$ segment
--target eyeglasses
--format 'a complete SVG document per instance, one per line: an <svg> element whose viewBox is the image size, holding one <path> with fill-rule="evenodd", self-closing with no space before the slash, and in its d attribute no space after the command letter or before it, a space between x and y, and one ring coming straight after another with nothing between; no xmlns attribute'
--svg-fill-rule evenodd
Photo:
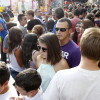
<svg viewBox="0 0 100 100"><path fill-rule="evenodd" d="M46 52L47 50L48 49L40 46L38 46L37 45L39 52L41 48L43 52Z"/></svg>
<svg viewBox="0 0 100 100"><path fill-rule="evenodd" d="M67 31L65 30L70 28L56 28L55 28L56 31L60 31L59 30L62 32L63 32Z"/></svg>

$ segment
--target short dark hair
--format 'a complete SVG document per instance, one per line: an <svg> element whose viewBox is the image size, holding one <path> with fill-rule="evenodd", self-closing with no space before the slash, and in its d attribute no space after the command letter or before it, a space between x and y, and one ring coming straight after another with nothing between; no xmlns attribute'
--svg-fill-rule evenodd
<svg viewBox="0 0 100 100"><path fill-rule="evenodd" d="M96 61L100 61L100 29L98 28L89 28L85 30L82 36L80 44L81 52L82 56L83 56Z"/></svg>
<svg viewBox="0 0 100 100"><path fill-rule="evenodd" d="M40 20L36 19L33 19L29 21L27 25L27 30L30 30L31 31L34 26L37 25L42 25Z"/></svg>
<svg viewBox="0 0 100 100"><path fill-rule="evenodd" d="M55 25L54 20L50 19L51 20L47 21L46 25L47 27L47 31L52 32L53 31L54 23Z"/></svg>
<svg viewBox="0 0 100 100"><path fill-rule="evenodd" d="M81 15L80 14L80 10L79 9L75 9L74 11L74 15L77 16Z"/></svg>
<svg viewBox="0 0 100 100"><path fill-rule="evenodd" d="M33 10L29 10L26 12L28 15L32 15L34 18L34 11Z"/></svg>
<svg viewBox="0 0 100 100"><path fill-rule="evenodd" d="M39 37L39 42L43 43L47 45L47 60L49 63L50 61L52 65L54 65L61 60L62 56L61 58L61 50L58 38L57 37L55 34L49 32L49 33L44 34Z"/></svg>
<svg viewBox="0 0 100 100"><path fill-rule="evenodd" d="M61 8L56 8L55 10L55 14L58 19L62 18L63 16L64 18L64 10Z"/></svg>
<svg viewBox="0 0 100 100"><path fill-rule="evenodd" d="M32 30L32 34L33 33L37 34L38 37L42 35L44 32L44 27L41 25L35 25Z"/></svg>
<svg viewBox="0 0 100 100"><path fill-rule="evenodd" d="M17 24L17 23L12 22L8 22L6 25L8 30L13 27L18 25Z"/></svg>
<svg viewBox="0 0 100 100"><path fill-rule="evenodd" d="M21 21L23 16L26 16L24 14L20 14L19 13L18 18L19 23Z"/></svg>
<svg viewBox="0 0 100 100"><path fill-rule="evenodd" d="M67 22L68 24L68 28L71 29L72 27L72 22L67 18L62 18L57 21L59 22Z"/></svg>
<svg viewBox="0 0 100 100"><path fill-rule="evenodd" d="M7 65L6 64L6 63L1 61L0 64L0 85L2 85L8 80L9 81L10 76L10 72Z"/></svg>
<svg viewBox="0 0 100 100"><path fill-rule="evenodd" d="M34 90L36 90L40 87L42 80L40 75L36 70L32 68L27 68L29 69L25 69L25 70L20 72L16 77L15 80L15 84L23 89L27 92Z"/></svg>
<svg viewBox="0 0 100 100"><path fill-rule="evenodd" d="M81 16L84 12L85 14L87 10L85 8L81 8L83 9L80 9L80 14Z"/></svg>
<svg viewBox="0 0 100 100"><path fill-rule="evenodd" d="M83 24L83 28L86 29L92 27L94 27L94 23L90 20L88 19L84 19L80 22Z"/></svg>

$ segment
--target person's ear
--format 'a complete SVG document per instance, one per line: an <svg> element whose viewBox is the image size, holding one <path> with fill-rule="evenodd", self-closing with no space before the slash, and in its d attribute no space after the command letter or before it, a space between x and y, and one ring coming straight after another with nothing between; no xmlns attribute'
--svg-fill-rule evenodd
<svg viewBox="0 0 100 100"><path fill-rule="evenodd" d="M72 33L72 29L69 29L69 33L71 34Z"/></svg>

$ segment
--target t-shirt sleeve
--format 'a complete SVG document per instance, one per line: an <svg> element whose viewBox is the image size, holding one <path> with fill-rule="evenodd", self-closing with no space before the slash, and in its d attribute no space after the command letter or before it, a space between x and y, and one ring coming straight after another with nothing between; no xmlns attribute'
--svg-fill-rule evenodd
<svg viewBox="0 0 100 100"><path fill-rule="evenodd" d="M8 48L8 34L4 39L3 44L3 48Z"/></svg>
<svg viewBox="0 0 100 100"><path fill-rule="evenodd" d="M44 96L44 100L59 100L59 92L57 84L58 82L57 83L58 79L57 73L53 78L48 87L43 95Z"/></svg>
<svg viewBox="0 0 100 100"><path fill-rule="evenodd" d="M8 34L4 39L3 44L3 48L8 48Z"/></svg>

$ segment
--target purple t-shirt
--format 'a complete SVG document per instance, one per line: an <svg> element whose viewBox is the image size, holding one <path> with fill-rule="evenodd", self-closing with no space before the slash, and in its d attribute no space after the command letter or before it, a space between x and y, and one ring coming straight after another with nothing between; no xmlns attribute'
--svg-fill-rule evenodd
<svg viewBox="0 0 100 100"><path fill-rule="evenodd" d="M70 39L68 43L66 45L62 46L61 47L62 52L62 56L66 59L70 68L78 66L80 62L81 57L80 48L76 45L78 44L76 44Z"/></svg>

